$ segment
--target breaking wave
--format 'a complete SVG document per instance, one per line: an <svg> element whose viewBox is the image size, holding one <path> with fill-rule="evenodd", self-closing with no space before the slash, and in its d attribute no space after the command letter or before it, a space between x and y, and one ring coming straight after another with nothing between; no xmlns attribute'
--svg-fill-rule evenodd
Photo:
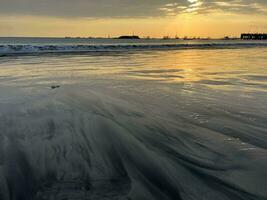
<svg viewBox="0 0 267 200"><path fill-rule="evenodd" d="M191 49L209 49L232 48L267 47L267 43L252 43L254 42L248 43L238 42L236 43L201 43L193 44L115 44L103 45L105 44L97 45L29 45L31 44L23 45L13 45L9 44L5 45L0 45L0 55L24 54L57 53L71 53L94 52L116 51L137 50L168 50Z"/></svg>

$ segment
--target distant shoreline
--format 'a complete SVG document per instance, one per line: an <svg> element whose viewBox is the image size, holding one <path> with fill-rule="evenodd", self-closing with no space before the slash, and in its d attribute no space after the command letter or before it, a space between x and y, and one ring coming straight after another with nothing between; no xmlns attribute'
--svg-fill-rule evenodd
<svg viewBox="0 0 267 200"><path fill-rule="evenodd" d="M227 37L220 38L216 38L206 37L208 38L202 37L190 37L176 38L168 37L170 38L160 37L142 37L136 36L139 38L128 36L110 37L51 37L53 36L49 37L44 36L40 37L22 36L0 36L1 39L62 39L77 40L77 39L81 40L100 39L109 39L113 40L114 39L119 39L142 40L240 40L240 38L238 37L233 37L225 38ZM126 38L127 37L129 38Z"/></svg>

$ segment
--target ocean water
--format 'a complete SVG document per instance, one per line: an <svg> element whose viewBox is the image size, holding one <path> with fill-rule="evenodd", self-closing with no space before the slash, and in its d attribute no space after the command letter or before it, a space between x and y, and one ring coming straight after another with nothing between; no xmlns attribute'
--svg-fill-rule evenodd
<svg viewBox="0 0 267 200"><path fill-rule="evenodd" d="M142 200L164 199L183 200L263 200L267 198L267 42L210 40L204 41L148 40L130 41L107 39L0 38L0 200L91 200L99 199Z"/></svg>

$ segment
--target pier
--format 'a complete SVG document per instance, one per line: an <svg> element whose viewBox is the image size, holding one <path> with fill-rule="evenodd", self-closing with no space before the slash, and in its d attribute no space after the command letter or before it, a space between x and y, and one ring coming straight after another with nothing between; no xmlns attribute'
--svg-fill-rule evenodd
<svg viewBox="0 0 267 200"><path fill-rule="evenodd" d="M248 33L245 33L241 34L241 39L244 40L267 40L267 34L263 34L255 33L254 34Z"/></svg>

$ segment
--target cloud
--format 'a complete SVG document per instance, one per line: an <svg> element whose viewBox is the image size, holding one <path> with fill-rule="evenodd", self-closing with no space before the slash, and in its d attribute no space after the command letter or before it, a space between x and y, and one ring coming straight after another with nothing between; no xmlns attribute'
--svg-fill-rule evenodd
<svg viewBox="0 0 267 200"><path fill-rule="evenodd" d="M215 12L234 13L251 14L267 14L267 1L265 0L183 0L179 1L175 2L177 3L169 4L164 4L166 5L160 8L160 9L166 12L167 15L171 15L179 13L193 13L191 12L202 14L210 13Z"/></svg>
<svg viewBox="0 0 267 200"><path fill-rule="evenodd" d="M225 12L237 13L256 14L256 13L267 14L267 0L163 0L89 0L0 0L0 13L3 15L37 15L46 16L69 17L83 17L94 18L117 17L153 17L171 15L176 15L180 13L188 13L192 12L204 14L207 13L220 11Z"/></svg>

